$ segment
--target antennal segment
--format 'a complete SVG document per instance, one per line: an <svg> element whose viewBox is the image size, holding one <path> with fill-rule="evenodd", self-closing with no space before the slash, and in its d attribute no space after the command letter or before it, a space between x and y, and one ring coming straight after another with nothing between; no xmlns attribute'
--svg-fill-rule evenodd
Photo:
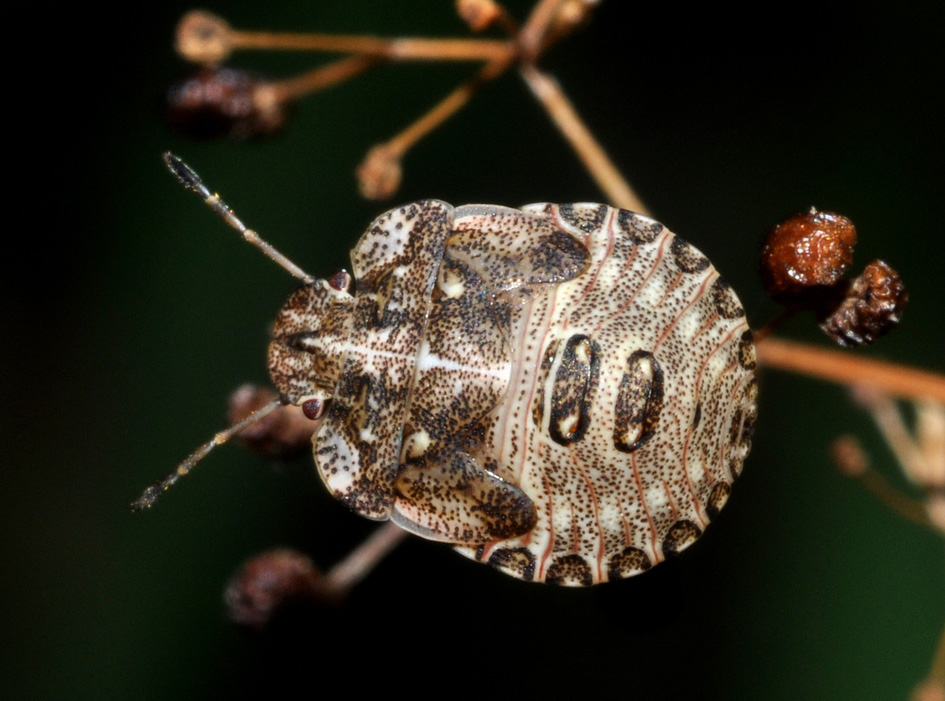
<svg viewBox="0 0 945 701"><path fill-rule="evenodd" d="M245 240L254 245L268 257L292 275L307 284L314 282L316 278L306 273L270 244L261 238L254 230L247 228L231 209L219 196L208 189L199 175L177 156L170 152L164 152L163 158L168 168L186 188L196 193L203 198L207 205L231 226L242 234Z"/></svg>
<svg viewBox="0 0 945 701"><path fill-rule="evenodd" d="M168 490L179 478L187 474L214 448L225 443L235 435L251 424L261 419L284 404L280 398L273 401L227 429L216 434L212 440L202 445L182 462L175 471L162 480L155 483L148 487L139 498L132 502L131 509L135 512L143 510L152 506L161 494ZM189 171L185 164L178 162Z"/></svg>

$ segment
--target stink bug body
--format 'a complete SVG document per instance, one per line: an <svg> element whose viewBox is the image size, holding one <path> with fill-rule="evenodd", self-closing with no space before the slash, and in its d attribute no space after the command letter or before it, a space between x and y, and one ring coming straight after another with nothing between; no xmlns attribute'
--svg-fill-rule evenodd
<svg viewBox="0 0 945 701"><path fill-rule="evenodd" d="M313 452L319 475L336 498L367 518L392 521L416 535L453 544L461 553L525 580L585 586L642 572L691 544L724 505L748 451L756 413L753 340L738 299L703 254L651 218L599 204L536 204L517 209L488 205L453 206L430 199L391 210L374 221L352 251L353 276L341 273L320 281L290 268L304 283L279 311L269 349L269 370L284 403L299 405L313 421ZM232 213L203 189L207 199L233 223ZM176 171L192 188L191 172Z"/></svg>

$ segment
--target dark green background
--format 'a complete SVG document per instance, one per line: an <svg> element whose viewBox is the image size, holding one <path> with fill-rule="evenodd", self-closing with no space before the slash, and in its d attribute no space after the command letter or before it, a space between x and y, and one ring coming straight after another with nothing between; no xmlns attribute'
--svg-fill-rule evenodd
<svg viewBox="0 0 945 701"><path fill-rule="evenodd" d="M347 265L347 252L370 219L388 207L358 197L352 172L369 146L394 134L471 72L471 66L394 65L304 102L285 136L248 144L190 142L166 131L157 108L165 85L186 70L170 52L172 26L188 5L171 1L115 19L88 13L54 19L72 33L61 47L60 68L36 78L42 95L18 120L52 119L36 136L9 135L10 148L29 147L32 156L6 165L38 202L13 188L6 205L31 221L7 233L27 246L6 277L3 444L10 447L0 483L3 553L1 688L20 698L240 698L302 684L306 697L324 695L336 680L351 694L601 695L641 698L902 698L923 677L945 617L942 541L886 511L829 465L825 449L838 433L856 433L891 480L903 482L887 449L841 388L775 372L764 373L756 444L727 509L699 543L681 557L639 578L588 590L564 590L516 582L438 545L412 540L391 557L341 607L271 636L249 636L223 620L220 591L232 571L250 554L280 544L295 546L328 567L372 528L326 496L307 458L281 466L266 465L234 446L222 448L148 514L129 515L127 502L224 424L224 399L242 381L266 382L267 327L294 282L219 222L165 172L158 156L168 148L180 153L259 231L308 271L325 274ZM756 327L777 312L756 283L755 261L763 232L782 217L813 205L847 214L861 231L855 266L883 256L905 277L912 300L899 332L863 353L944 371L943 112L945 22L922 4L864 3L853 13L806 3L765 5L773 14L753 16L718 7L634 10L609 0L586 30L557 47L544 61L659 219L704 250L737 289ZM398 202L435 196L453 203L599 200L603 198L516 75L490 85L475 102L408 155ZM239 27L382 34L465 35L448 2L346 2L204 3ZM240 55L234 64L288 76L313 64L312 57ZM806 318L790 324L783 335L826 344Z"/></svg>

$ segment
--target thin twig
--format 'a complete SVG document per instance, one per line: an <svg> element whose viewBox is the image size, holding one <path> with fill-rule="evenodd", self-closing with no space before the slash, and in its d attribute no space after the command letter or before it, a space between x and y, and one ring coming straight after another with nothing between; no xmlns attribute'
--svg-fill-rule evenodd
<svg viewBox="0 0 945 701"><path fill-rule="evenodd" d="M607 197L610 203L622 208L645 214L649 211L617 169L604 150L585 125L555 80L531 64L523 64L520 69L520 73L538 100L545 108L593 178Z"/></svg>
<svg viewBox="0 0 945 701"><path fill-rule="evenodd" d="M347 80L377 65L384 60L381 56L367 54L360 54L341 59L324 66L319 67L294 78L284 80L272 85L273 99L283 102L295 99L304 95L310 94Z"/></svg>
<svg viewBox="0 0 945 701"><path fill-rule="evenodd" d="M522 50L523 55L533 62L539 54L542 48L542 42L559 8L563 4L563 0L540 0L534 7L518 35L518 42Z"/></svg>
<svg viewBox="0 0 945 701"><path fill-rule="evenodd" d="M502 74L515 60L515 50L508 49L502 57L486 65L471 79L458 87L429 111L388 141L385 145L397 158L401 157L417 142L467 104L481 86Z"/></svg>
<svg viewBox="0 0 945 701"><path fill-rule="evenodd" d="M871 359L845 352L769 337L757 345L758 362L766 366L848 385L857 384L871 385L886 393L903 398L916 399L928 397L945 403L945 376L933 372L893 363Z"/></svg>
<svg viewBox="0 0 945 701"><path fill-rule="evenodd" d="M360 581L409 534L395 524L389 522L378 528L359 546L344 559L333 567L326 576L326 582L330 591L339 595L343 594Z"/></svg>
<svg viewBox="0 0 945 701"><path fill-rule="evenodd" d="M363 53L395 60L430 60L489 61L501 58L509 52L511 43L501 40L467 39L434 39L410 37L393 39L361 35L342 35L306 33L283 33L233 31L230 37L233 49L292 50L301 50L346 53Z"/></svg>
<svg viewBox="0 0 945 701"><path fill-rule="evenodd" d="M893 486L879 473L872 469L868 469L857 477L865 488L890 509L904 518L929 529L936 533L939 532L929 518L922 503L912 498Z"/></svg>

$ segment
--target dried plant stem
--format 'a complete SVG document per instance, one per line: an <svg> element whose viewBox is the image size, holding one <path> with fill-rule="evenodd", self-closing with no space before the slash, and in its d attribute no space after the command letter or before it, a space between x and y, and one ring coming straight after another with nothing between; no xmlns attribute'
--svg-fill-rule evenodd
<svg viewBox="0 0 945 701"><path fill-rule="evenodd" d="M388 522L374 531L371 536L345 558L331 569L326 576L326 583L333 594L342 595L359 582L387 555L409 534L395 524Z"/></svg>
<svg viewBox="0 0 945 701"><path fill-rule="evenodd" d="M943 628L932 662L928 676L928 678L938 681L940 683L945 684L945 628Z"/></svg>
<svg viewBox="0 0 945 701"><path fill-rule="evenodd" d="M540 0L532 10L524 25L518 34L518 42L522 49L523 55L532 61L538 56L542 47L542 42L559 8L563 4L563 0Z"/></svg>
<svg viewBox="0 0 945 701"><path fill-rule="evenodd" d="M932 398L945 403L945 376L936 373L898 364L866 358L841 351L827 349L770 337L757 344L758 361L766 366L848 385L860 384L869 385L889 394L907 399Z"/></svg>
<svg viewBox="0 0 945 701"><path fill-rule="evenodd" d="M928 516L922 504L894 487L879 473L872 469L868 469L857 477L863 486L889 508L904 518L938 533Z"/></svg>
<svg viewBox="0 0 945 701"><path fill-rule="evenodd" d="M500 58L509 52L510 43L502 40L402 38L393 39L359 35L340 35L300 33L282 33L233 31L229 36L233 49L280 50L300 50L345 53L368 54L394 60L427 60L490 61Z"/></svg>
<svg viewBox="0 0 945 701"><path fill-rule="evenodd" d="M479 88L500 75L515 61L515 50L508 49L503 57L485 65L473 78L461 85L425 114L383 145L396 157L400 158L417 142L449 118L469 102Z"/></svg>
<svg viewBox="0 0 945 701"><path fill-rule="evenodd" d="M272 87L274 99L283 102L293 100L345 81L375 66L383 61L383 57L370 54L360 54L341 59L324 66L319 67L294 78L275 83Z"/></svg>
<svg viewBox="0 0 945 701"><path fill-rule="evenodd" d="M648 213L646 207L617 169L604 150L585 125L555 80L531 64L523 64L520 70L522 76L536 97L549 114L598 185L607 197L611 204L640 213Z"/></svg>
<svg viewBox="0 0 945 701"><path fill-rule="evenodd" d="M877 425L886 443L893 452L907 476L914 476L923 474L929 471L924 469L925 457L908 430L894 401L884 394L872 392L860 392L856 394L860 402L865 404Z"/></svg>
<svg viewBox="0 0 945 701"><path fill-rule="evenodd" d="M783 310L771 321L761 329L754 333L754 340L756 345L761 343L770 335L796 316L799 311L795 308L788 307Z"/></svg>

